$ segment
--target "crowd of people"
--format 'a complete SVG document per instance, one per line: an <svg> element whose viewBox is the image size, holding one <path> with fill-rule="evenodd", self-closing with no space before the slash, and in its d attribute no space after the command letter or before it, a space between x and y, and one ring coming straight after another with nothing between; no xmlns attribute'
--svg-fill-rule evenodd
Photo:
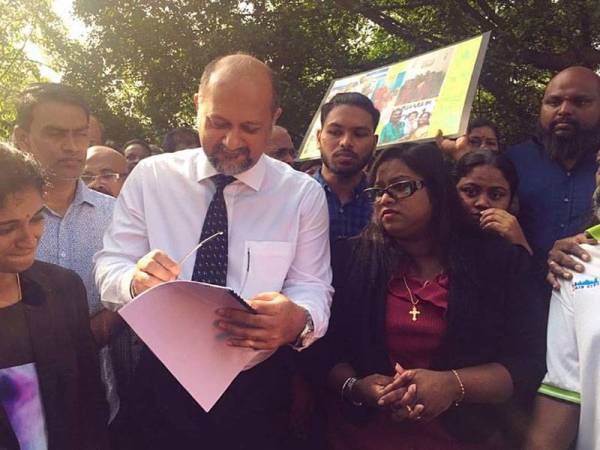
<svg viewBox="0 0 600 450"><path fill-rule="evenodd" d="M464 136L450 140L440 131L435 142L398 144L377 152L380 111L360 92L339 93L320 107L319 162L299 162L291 134L276 124L282 111L274 73L262 62L244 53L219 57L205 67L196 95L197 128L176 128L166 135L160 147L138 137L117 148L76 89L62 84L37 82L20 93L12 144L0 144L0 447L9 450L279 449L600 449L600 364L595 352L600 330L595 303L600 295L600 254L592 227L599 224L600 77L588 68L570 67L556 74L545 88L537 130L524 144L508 145L492 121L473 117ZM248 302L253 310L217 309L213 325L226 333L228 345L252 350L254 356L209 412L205 412L118 315L119 309L153 286L180 278L230 287ZM403 134L401 110L383 130L386 141ZM190 258L178 264L199 241L217 234Z"/></svg>

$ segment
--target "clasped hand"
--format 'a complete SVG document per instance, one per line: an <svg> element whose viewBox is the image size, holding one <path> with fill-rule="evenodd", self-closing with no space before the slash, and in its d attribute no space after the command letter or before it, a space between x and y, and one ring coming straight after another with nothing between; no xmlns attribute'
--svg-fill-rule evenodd
<svg viewBox="0 0 600 450"><path fill-rule="evenodd" d="M460 388L452 372L441 372L422 369L414 369L406 370L396 363L396 372L393 378L377 374L366 377L358 381L355 386L359 398L368 405L375 406L389 411L392 419L396 421L408 420L432 420L448 409L460 395Z"/></svg>

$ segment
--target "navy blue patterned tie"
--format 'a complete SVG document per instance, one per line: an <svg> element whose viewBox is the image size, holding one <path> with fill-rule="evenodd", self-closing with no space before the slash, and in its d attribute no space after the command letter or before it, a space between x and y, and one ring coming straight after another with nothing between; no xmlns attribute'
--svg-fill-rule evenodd
<svg viewBox="0 0 600 450"><path fill-rule="evenodd" d="M232 176L228 176L221 174L210 177L216 188L216 191L208 208L202 230L200 240L201 241L221 231L224 233L211 240L205 244L197 251L192 279L193 280L222 286L226 286L228 253L228 226L227 211L223 193L225 187L236 179Z"/></svg>

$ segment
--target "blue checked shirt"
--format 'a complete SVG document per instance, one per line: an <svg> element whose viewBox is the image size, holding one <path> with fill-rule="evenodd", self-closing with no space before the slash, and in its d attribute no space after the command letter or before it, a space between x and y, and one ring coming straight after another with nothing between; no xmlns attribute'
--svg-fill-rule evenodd
<svg viewBox="0 0 600 450"><path fill-rule="evenodd" d="M330 220L330 238L331 242L339 238L350 237L358 235L369 222L372 214L372 207L371 203L363 192L367 185L365 178L358 184L354 190L354 196L352 200L344 205L342 205L339 199L326 182L320 172L315 173L314 178L318 181L325 191L327 200Z"/></svg>
<svg viewBox="0 0 600 450"><path fill-rule="evenodd" d="M102 248L103 236L105 230L111 220L115 199L90 189L79 179L74 198L66 213L62 217L48 207L44 208L45 228L37 250L37 260L55 264L74 271L80 276L86 288L90 318L104 309L100 300L100 295L95 283L93 273L93 255ZM108 346L100 349L100 362L102 378L106 388L112 421L119 407L119 400L117 395L113 369Z"/></svg>

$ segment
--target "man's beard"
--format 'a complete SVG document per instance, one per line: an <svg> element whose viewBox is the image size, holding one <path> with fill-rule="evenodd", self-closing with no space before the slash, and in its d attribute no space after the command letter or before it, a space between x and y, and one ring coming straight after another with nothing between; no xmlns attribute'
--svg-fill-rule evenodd
<svg viewBox="0 0 600 450"><path fill-rule="evenodd" d="M600 148L600 122L594 127L590 129L582 129L578 122L573 121L569 122L575 130L569 135L562 136L554 134L552 124L549 130L544 130L538 122L538 135L551 159L562 163L579 161L587 152L597 152Z"/></svg>
<svg viewBox="0 0 600 450"><path fill-rule="evenodd" d="M229 150L224 144L218 144L214 146L210 155L207 154L207 158L213 167L220 173L225 175L232 176L239 174L247 170L253 166L255 162L250 155L250 149L247 147L241 147L234 150ZM233 163L241 157L243 157L242 161L238 163Z"/></svg>
<svg viewBox="0 0 600 450"><path fill-rule="evenodd" d="M343 178L350 178L354 176L365 168L371 159L371 153L361 159L356 153L351 150L340 150L335 150L331 156L326 156L322 151L322 163L334 174ZM341 152L344 153L355 158L356 164L349 166L339 166L333 161L335 155Z"/></svg>

